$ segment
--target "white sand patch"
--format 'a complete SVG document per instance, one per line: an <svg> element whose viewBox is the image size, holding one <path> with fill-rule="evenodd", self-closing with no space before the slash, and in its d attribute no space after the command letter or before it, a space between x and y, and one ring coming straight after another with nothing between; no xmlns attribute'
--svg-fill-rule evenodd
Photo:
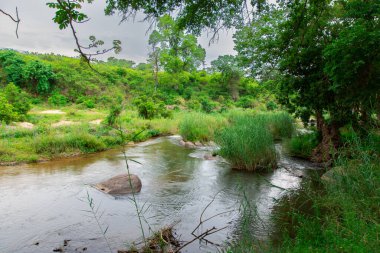
<svg viewBox="0 0 380 253"><path fill-rule="evenodd" d="M103 120L104 119L98 119L88 122L91 124L100 125Z"/></svg>
<svg viewBox="0 0 380 253"><path fill-rule="evenodd" d="M40 114L66 114L66 113L60 110L44 110L46 111L37 112Z"/></svg>
<svg viewBox="0 0 380 253"><path fill-rule="evenodd" d="M35 125L29 122L19 122L18 121L17 126L20 127L28 129L33 129L34 126Z"/></svg>
<svg viewBox="0 0 380 253"><path fill-rule="evenodd" d="M77 124L77 122L63 120L61 121L60 121L51 125L53 127L67 126L75 124Z"/></svg>

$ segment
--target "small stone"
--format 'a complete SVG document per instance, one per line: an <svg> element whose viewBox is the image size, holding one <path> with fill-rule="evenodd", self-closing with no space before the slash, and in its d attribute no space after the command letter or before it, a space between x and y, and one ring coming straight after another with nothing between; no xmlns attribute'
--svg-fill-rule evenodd
<svg viewBox="0 0 380 253"><path fill-rule="evenodd" d="M179 143L181 146L185 146L186 142L182 140L180 140Z"/></svg>

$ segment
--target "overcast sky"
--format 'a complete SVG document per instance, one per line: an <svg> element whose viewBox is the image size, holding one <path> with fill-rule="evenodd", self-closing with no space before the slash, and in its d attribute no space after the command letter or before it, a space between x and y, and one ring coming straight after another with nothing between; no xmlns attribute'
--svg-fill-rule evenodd
<svg viewBox="0 0 380 253"><path fill-rule="evenodd" d="M0 14L0 48L11 48L15 49L35 52L48 53L52 52L58 54L73 56L78 54L74 52L75 44L70 30L59 30L58 25L53 22L54 10L47 7L45 3L49 0L0 0L0 8L12 14L15 14L15 6L19 7L18 8L21 21L19 29L19 39L16 38L15 31L15 24L6 16ZM84 6L83 11L91 18L90 22L77 25L78 35L85 46L88 41L89 35L94 35L99 39L105 41L106 45L110 46L113 39L121 39L123 52L115 57L134 60L136 62L145 62L148 54L148 40L149 34L146 34L149 24L138 21L143 17L138 17L135 21L125 22L119 25L120 17L116 15L110 17L104 15L105 0L96 0L93 4ZM209 46L209 39L206 34L202 35L198 41L206 50L207 54L206 59L207 63L215 59L220 55L229 54L234 54L232 35L232 31L220 33L219 41ZM110 56L114 56L114 54L107 54L106 59Z"/></svg>

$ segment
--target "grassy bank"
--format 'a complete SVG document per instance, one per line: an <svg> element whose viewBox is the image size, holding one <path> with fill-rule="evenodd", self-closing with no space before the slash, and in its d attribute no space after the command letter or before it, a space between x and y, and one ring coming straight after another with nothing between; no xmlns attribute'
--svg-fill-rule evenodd
<svg viewBox="0 0 380 253"><path fill-rule="evenodd" d="M28 117L29 123L34 124L26 126L18 125L8 126L4 125L0 127L0 163L4 165L27 162L34 162L75 155L100 151L116 147L122 144L122 140L118 131L102 123L108 112L100 110L79 110L72 106L62 108L59 110L49 110L43 107L36 107L29 113ZM160 119L146 120L139 117L135 111L125 111L121 116L122 129L124 129L128 139L135 142L143 141L156 136L174 134L178 133L178 123L183 114L179 113L172 119Z"/></svg>
<svg viewBox="0 0 380 253"><path fill-rule="evenodd" d="M357 137L350 140L339 152L339 156L335 161L335 167L330 169L327 174L321 177L321 173L315 173L309 178L305 179L301 188L288 193L285 197L280 200L273 212L273 220L275 228L271 241L264 243L254 238L247 231L242 230L241 240L237 241L229 248L228 252L329 252L377 252L380 241L380 164L378 142L379 136L373 135L363 141Z"/></svg>

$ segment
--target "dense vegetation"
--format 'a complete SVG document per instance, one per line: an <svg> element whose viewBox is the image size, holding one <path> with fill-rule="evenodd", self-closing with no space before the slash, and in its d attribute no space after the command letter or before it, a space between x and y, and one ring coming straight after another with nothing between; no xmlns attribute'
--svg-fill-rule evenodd
<svg viewBox="0 0 380 253"><path fill-rule="evenodd" d="M149 38L150 52L148 62L137 65L128 60L112 58L105 62L95 61L88 66L90 55L81 52L81 60L62 56L21 53L9 50L0 50L0 76L1 80L0 105L0 119L4 122L0 145L0 158L1 162L30 161L78 152L92 152L119 145L123 142L115 128L126 129L130 139L138 141L162 134L180 133L186 141L216 141L220 146L220 154L236 168L245 170L274 169L276 165L275 141L283 140L289 154L322 163L327 173L305 179L301 190L289 193L277 204L273 219L281 219L286 226L277 228L279 235L265 246L263 251L296 252L374 252L379 242L379 185L380 63L380 2L367 0L282 1L272 4L268 1L252 1L249 8L246 1L144 1L108 0L106 10L107 16L119 11L126 16L142 10L148 17L157 19L157 26ZM224 27L237 29L234 37L237 56L224 55L212 62L211 69L202 69L206 51L198 45L196 37L204 28L212 28L215 32ZM79 12L82 0L49 5L57 10L54 20L64 30L70 22L83 20L86 16ZM250 252L258 249L259 241L242 228L242 236L230 247L229 252ZM12 122L26 120L38 126L28 130L6 126ZM66 115L45 115L40 112L48 105L61 108ZM79 115L85 117L81 125L53 127L54 123L78 119ZM311 131L305 134L295 129L300 121ZM103 124L95 125L90 122L102 118ZM177 11L176 20L166 13ZM316 121L316 125L308 127L311 119ZM298 119L293 120L289 114L281 110L286 110Z"/></svg>

